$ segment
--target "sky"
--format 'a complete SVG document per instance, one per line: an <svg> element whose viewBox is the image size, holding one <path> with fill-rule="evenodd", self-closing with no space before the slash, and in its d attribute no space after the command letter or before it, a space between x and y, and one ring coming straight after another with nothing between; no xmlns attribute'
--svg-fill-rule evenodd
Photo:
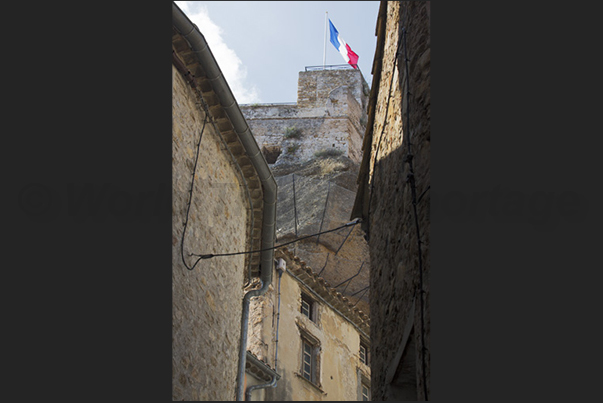
<svg viewBox="0 0 603 403"><path fill-rule="evenodd" d="M375 32L380 1L175 1L177 5L199 29L205 38L236 99L239 104L296 102L298 74L308 66L322 66L325 55L325 19L326 13L341 37L359 57L358 66L370 87L372 80L371 70L376 44ZM332 44L327 29L326 46L326 65L347 64Z"/></svg>

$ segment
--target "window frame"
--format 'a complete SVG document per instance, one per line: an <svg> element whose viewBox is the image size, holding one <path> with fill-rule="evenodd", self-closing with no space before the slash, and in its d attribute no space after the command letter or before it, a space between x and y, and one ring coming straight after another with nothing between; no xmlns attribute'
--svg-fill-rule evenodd
<svg viewBox="0 0 603 403"><path fill-rule="evenodd" d="M316 349L314 345L306 338L302 336L302 362L301 373L302 377L310 382L315 383L316 377ZM306 371L306 365L309 365L309 372ZM307 356L309 356L309 362L306 361ZM308 347L309 353L307 350ZM308 379L307 374L309 377Z"/></svg>
<svg viewBox="0 0 603 403"><path fill-rule="evenodd" d="M298 328L300 332L301 347L300 356L301 360L300 367L300 372L299 376L321 390L320 375L320 360L321 344L320 340L298 324ZM310 379L306 378L305 373L306 353L306 344L310 349Z"/></svg>
<svg viewBox="0 0 603 403"><path fill-rule="evenodd" d="M362 401L371 401L371 397L370 386L363 382L361 382L361 397ZM364 391L366 388L367 394L365 395ZM366 400L365 398L366 395Z"/></svg>
<svg viewBox="0 0 603 403"><path fill-rule="evenodd" d="M368 344L361 340L360 342L359 349L359 361L364 364L368 366L370 366L370 348ZM362 351L364 351L364 360L362 356L362 355Z"/></svg>
<svg viewBox="0 0 603 403"><path fill-rule="evenodd" d="M307 293L301 292L300 312L311 321L318 324L318 319L317 304L315 300L310 297ZM308 305L306 311L307 309L308 315L304 311L304 304Z"/></svg>
<svg viewBox="0 0 603 403"><path fill-rule="evenodd" d="M371 384L370 375L364 371L366 370L358 366L357 371L357 391L358 401L364 401L364 398L366 395L367 401L371 401ZM366 388L367 394L364 393Z"/></svg>

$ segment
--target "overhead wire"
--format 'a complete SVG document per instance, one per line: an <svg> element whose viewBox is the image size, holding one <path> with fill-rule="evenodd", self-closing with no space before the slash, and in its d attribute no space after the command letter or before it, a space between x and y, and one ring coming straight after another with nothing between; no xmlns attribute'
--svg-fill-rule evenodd
<svg viewBox="0 0 603 403"><path fill-rule="evenodd" d="M305 236L304 236L282 244L276 245L270 248L266 248L257 250L244 251L227 253L203 254L195 254L191 253L190 256L197 256L201 259L207 259L215 257L224 256L231 256L245 254L249 254L258 253L279 248L299 241L305 239L309 238L323 234L332 232L351 226L361 223L361 219L355 219L355 220L338 227L328 230Z"/></svg>
<svg viewBox="0 0 603 403"><path fill-rule="evenodd" d="M356 301L352 307L355 307L360 300L361 300L364 295L368 290L370 286L366 286L368 287L365 287L364 291Z"/></svg>
<svg viewBox="0 0 603 403"><path fill-rule="evenodd" d="M352 227L341 244L337 250L335 254L336 255L337 255L347 240L354 228Z"/></svg>
<svg viewBox="0 0 603 403"><path fill-rule="evenodd" d="M363 261L357 273L356 274L352 276L335 286L332 288L337 288L354 278L359 274L362 269L363 265L364 265L364 261ZM347 289L347 286L346 287ZM344 290L345 292L345 289Z"/></svg>
<svg viewBox="0 0 603 403"><path fill-rule="evenodd" d="M325 269L327 265L329 257L330 254L328 253L327 252L326 257L325 263L321 270L318 274L319 277Z"/></svg>

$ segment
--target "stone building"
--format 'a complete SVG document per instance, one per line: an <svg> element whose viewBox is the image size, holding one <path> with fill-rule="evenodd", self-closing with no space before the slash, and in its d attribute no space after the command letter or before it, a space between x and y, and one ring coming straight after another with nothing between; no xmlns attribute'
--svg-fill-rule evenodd
<svg viewBox="0 0 603 403"><path fill-rule="evenodd" d="M369 88L360 70L343 65L326 67L309 67L299 73L297 102L284 104L260 104L242 105L241 109L278 183L277 224L276 236L278 244L294 239L336 228L348 222L353 205L357 187L356 181L361 157L361 147L367 120L366 108L368 101ZM355 299L362 310L368 313L369 254L364 235L358 226L302 240L293 246L293 251L318 273L347 297Z"/></svg>
<svg viewBox="0 0 603 403"><path fill-rule="evenodd" d="M206 258L201 256L228 252L271 248L274 244L274 231L276 195L276 183L203 36L178 7L172 3L172 49L173 53L172 78L173 232L172 292L173 296L172 359L173 400L234 400L242 386L246 356L246 305L251 297L265 292L271 281L274 251L268 249L262 253ZM259 277L266 287L245 293L244 287Z"/></svg>
<svg viewBox="0 0 603 403"><path fill-rule="evenodd" d="M289 401L339 401L370 400L370 356L369 319L344 296L329 286L327 282L290 251L285 248L278 248L274 257L282 259L283 265L275 267L272 284L263 296L252 299L250 318L250 330L248 338L249 356L247 372L247 386L255 385L245 393L250 400ZM277 380L268 386L275 375Z"/></svg>
<svg viewBox="0 0 603 403"><path fill-rule="evenodd" d="M371 269L371 349L372 391L374 400L420 401L430 399L430 309L429 305L430 241L429 235L430 191L430 2L404 2L382 1L380 7L376 29L377 45L373 66L373 80L368 109L368 125L363 144L363 158L358 179L359 187L352 218L361 217L369 242Z"/></svg>
<svg viewBox="0 0 603 403"><path fill-rule="evenodd" d="M300 72L298 82L298 98L296 103L243 105L242 109L269 164L294 163L304 162L314 158L314 154L320 152L330 152L348 157L358 164L361 158L361 148L366 116L366 106L369 87L359 69L343 68L328 70L313 70Z"/></svg>

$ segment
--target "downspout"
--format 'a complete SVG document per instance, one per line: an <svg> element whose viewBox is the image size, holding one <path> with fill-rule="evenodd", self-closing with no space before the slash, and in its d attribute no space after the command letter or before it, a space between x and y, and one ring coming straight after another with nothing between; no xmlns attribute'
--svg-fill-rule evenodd
<svg viewBox="0 0 603 403"><path fill-rule="evenodd" d="M246 357L246 345L250 298L264 294L267 290L272 281L275 232L277 188L276 182L227 83L220 69L203 36L197 28L173 1L172 6L172 18L173 26L182 34L199 61L221 105L229 119L257 174L262 186L264 211L262 217L262 230L260 264L260 271L261 288L249 291L243 298L242 324L239 354L239 366L237 382L237 400L244 400L243 386Z"/></svg>
<svg viewBox="0 0 603 403"><path fill-rule="evenodd" d="M274 371L277 372L278 354L278 333L280 318L280 300L281 278L283 273L286 269L286 264L285 259L279 258L277 264L277 269L279 274L278 289L277 317L276 331L275 350ZM268 382L263 384L257 385L253 385L247 388L245 395L245 400L250 402L251 398L251 391L258 389L262 389L270 387L276 387L277 383L277 379L276 375L272 375L272 379Z"/></svg>
<svg viewBox="0 0 603 403"><path fill-rule="evenodd" d="M279 275L278 292L277 315L276 337L275 344L275 362L274 360L275 371L277 370L278 356L278 343L279 339L278 335L280 319L280 310L281 288L281 280L283 272L286 270L286 264L285 259L279 258L277 264L277 268Z"/></svg>

